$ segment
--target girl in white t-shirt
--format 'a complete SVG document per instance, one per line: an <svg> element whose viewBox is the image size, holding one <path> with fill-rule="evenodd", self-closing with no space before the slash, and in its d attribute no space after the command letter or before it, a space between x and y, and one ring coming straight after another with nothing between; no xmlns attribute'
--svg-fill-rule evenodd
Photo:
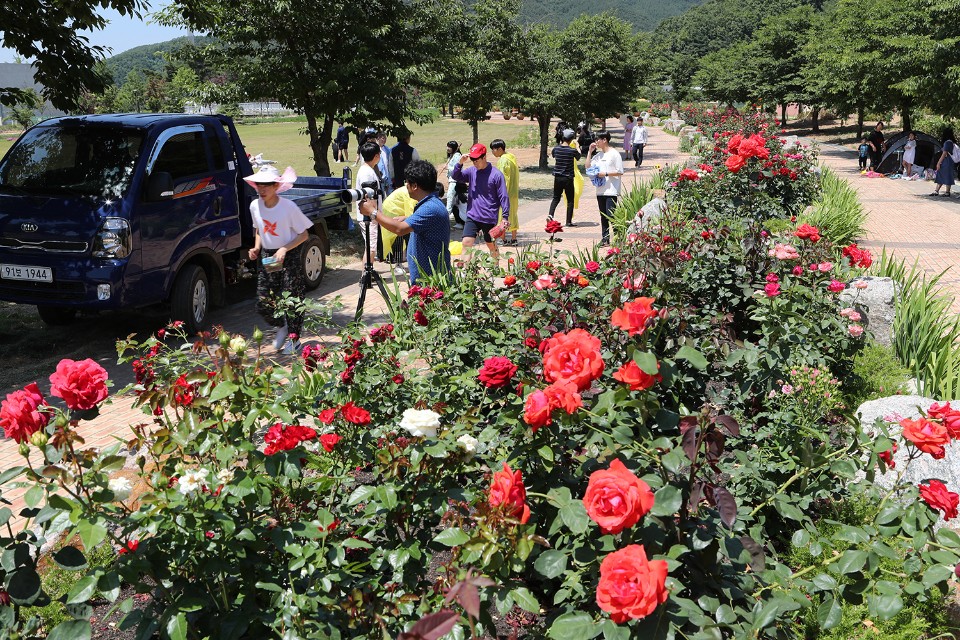
<svg viewBox="0 0 960 640"><path fill-rule="evenodd" d="M915 161L917 143L915 133L911 131L908 135L908 139L904 146L904 152L902 160L903 172L904 177L910 179L912 175L912 167Z"/></svg>
<svg viewBox="0 0 960 640"><path fill-rule="evenodd" d="M243 179L257 189L259 198L251 203L250 210L256 232L255 245L248 252L250 260L256 260L261 256L274 259L280 268L263 266L259 268L257 311L271 326L277 327L274 347L289 355L297 354L303 323L303 311L299 308L278 308L278 303L286 291L295 301L303 298L305 291L305 276L301 251L301 244L307 240L312 223L292 201L279 197L279 193L290 188L297 177L289 167L282 176L273 166L264 166L256 173Z"/></svg>

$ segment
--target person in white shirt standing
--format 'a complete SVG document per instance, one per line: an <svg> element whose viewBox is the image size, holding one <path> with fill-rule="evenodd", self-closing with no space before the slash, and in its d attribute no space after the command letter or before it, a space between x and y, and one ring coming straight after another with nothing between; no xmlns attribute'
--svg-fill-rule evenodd
<svg viewBox="0 0 960 640"><path fill-rule="evenodd" d="M275 348L290 356L299 351L299 337L302 330L304 314L301 308L281 307L277 304L285 293L289 292L294 299L302 299L305 292L305 276L300 246L307 240L312 223L293 201L279 197L279 193L291 188L297 177L290 167L281 176L275 167L266 165L253 175L244 177L245 181L256 188L259 198L250 203L250 210L256 233L254 246L248 250L249 260L257 260L261 255L275 259L272 266L260 265L257 288L257 310L267 323L276 328Z"/></svg>
<svg viewBox="0 0 960 640"><path fill-rule="evenodd" d="M648 142L648 133L645 127L643 118L638 118L633 130L632 137L632 156L638 169L642 163L644 147Z"/></svg>
<svg viewBox="0 0 960 640"><path fill-rule="evenodd" d="M381 160L381 150L377 142L366 142L359 148L359 155L363 161L356 173L354 188L359 189L366 185L381 190L381 181L376 169ZM370 246L371 256L375 261L382 261L382 250L377 225L373 223L369 226L370 238L366 237L367 227L363 221L358 202L355 207L355 213L365 241L365 247ZM366 261L366 247L362 259Z"/></svg>
<svg viewBox="0 0 960 640"><path fill-rule="evenodd" d="M610 239L610 225L613 218L613 213L616 208L621 189L621 178L624 172L623 163L619 151L610 146L610 134L606 131L602 131L597 134L597 141L590 145L585 164L598 169L596 180L603 179L602 183L595 182L598 203L601 215L601 246L609 245Z"/></svg>

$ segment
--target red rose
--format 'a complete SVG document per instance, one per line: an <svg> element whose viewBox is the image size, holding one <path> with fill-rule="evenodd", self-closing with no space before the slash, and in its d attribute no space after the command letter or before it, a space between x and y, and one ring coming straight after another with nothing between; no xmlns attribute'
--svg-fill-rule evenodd
<svg viewBox="0 0 960 640"><path fill-rule="evenodd" d="M28 385L24 389L15 391L7 395L5 400L0 405L0 425L5 435L19 443L26 442L32 434L46 426L49 420L50 414L40 410L48 406L34 381Z"/></svg>
<svg viewBox="0 0 960 640"><path fill-rule="evenodd" d="M602 374L605 366L600 353L600 340L583 329L574 329L567 333L557 332L545 342L543 357L543 368L544 376L548 382L572 382L580 392L589 389L592 382Z"/></svg>
<svg viewBox="0 0 960 640"><path fill-rule="evenodd" d="M556 383L547 387L543 391L548 401L551 411L555 409L562 409L568 414L572 415L577 409L583 406L581 397L577 391L576 386L570 382L564 383Z"/></svg>
<svg viewBox="0 0 960 640"><path fill-rule="evenodd" d="M950 440L950 434L945 426L936 422L932 422L923 418L916 420L904 419L900 421L903 437L908 440L921 451L931 454L934 459L942 459L945 454L944 447Z"/></svg>
<svg viewBox="0 0 960 640"><path fill-rule="evenodd" d="M662 381L662 377L659 373L654 375L647 374L639 367L635 361L631 360L613 374L613 378L623 383L629 385L631 391L636 391L649 389L656 383ZM659 362L657 366L659 370Z"/></svg>
<svg viewBox="0 0 960 640"><path fill-rule="evenodd" d="M600 264L596 261L588 261L584 266L585 270L590 273L595 274L600 268Z"/></svg>
<svg viewBox="0 0 960 640"><path fill-rule="evenodd" d="M667 562L662 560L648 560L643 545L632 544L606 556L601 563L599 580L597 588L596 600L599 607L610 614L611 620L618 624L633 619L641 619L653 613L658 606L666 601L669 594L665 586L667 574Z"/></svg>
<svg viewBox="0 0 960 640"><path fill-rule="evenodd" d="M135 539L127 542L124 546L119 549L119 555L136 552L139 546L139 540Z"/></svg>
<svg viewBox="0 0 960 640"><path fill-rule="evenodd" d="M321 423L329 425L333 422L336 416L337 412L337 408L329 408L320 412L318 419Z"/></svg>
<svg viewBox="0 0 960 640"><path fill-rule="evenodd" d="M743 136L740 134L736 134L730 138L727 144L727 151L731 153L736 153L738 150L740 145L743 140Z"/></svg>
<svg viewBox="0 0 960 640"><path fill-rule="evenodd" d="M542 266L540 261L533 260L526 263L526 267L529 271L534 272L538 270Z"/></svg>
<svg viewBox="0 0 960 640"><path fill-rule="evenodd" d="M878 458L884 462L887 468L892 469L896 466L894 461L893 456L898 450L898 445L894 442L889 450L878 454Z"/></svg>
<svg viewBox="0 0 960 640"><path fill-rule="evenodd" d="M512 286L516 284L517 280L517 278L513 275L509 275L505 277L503 281L505 286Z"/></svg>
<svg viewBox="0 0 960 640"><path fill-rule="evenodd" d="M699 173L693 169L688 168L682 170L679 174L679 181L695 181L699 180Z"/></svg>
<svg viewBox="0 0 960 640"><path fill-rule="evenodd" d="M524 524L529 520L530 510L526 502L526 493L522 478L522 474L520 470L513 472L505 462L502 470L494 474L488 496L488 504L492 507L503 507L510 517L519 519L520 523Z"/></svg>
<svg viewBox="0 0 960 640"><path fill-rule="evenodd" d="M304 369L309 372L311 372L315 370L321 358L321 347L310 344L303 347L301 355L304 362Z"/></svg>
<svg viewBox="0 0 960 640"><path fill-rule="evenodd" d="M734 173L738 173L746 164L746 159L738 155L731 155L726 159L725 164L728 170Z"/></svg>
<svg viewBox="0 0 960 640"><path fill-rule="evenodd" d="M404 374L397 374L393 376L392 381L396 384L398 385L403 383L405 379L403 375Z"/></svg>
<svg viewBox="0 0 960 640"><path fill-rule="evenodd" d="M414 321L418 324L422 326L427 326L429 322L427 317L421 309L417 309L414 314Z"/></svg>
<svg viewBox="0 0 960 640"><path fill-rule="evenodd" d="M942 511L944 515L944 520L950 520L958 515L958 504L960 504L960 495L949 491L945 485L939 480L930 480L928 485L919 484L920 497L933 509Z"/></svg>
<svg viewBox="0 0 960 640"><path fill-rule="evenodd" d="M371 416L368 411L355 405L352 401L350 401L343 405L340 410L343 417L346 421L358 425L368 425L371 421Z"/></svg>
<svg viewBox="0 0 960 640"><path fill-rule="evenodd" d="M85 410L92 409L106 398L108 394L106 383L108 375L104 368L91 359L76 361L68 359L62 359L57 366L56 372L49 377L51 384L51 394L63 399L68 407L73 410Z"/></svg>
<svg viewBox="0 0 960 640"><path fill-rule="evenodd" d="M290 450L296 447L302 442L307 440L311 440L317 437L317 433L314 429L298 425L285 425L281 423L275 423L268 431L264 439L265 444L264 453L267 455L272 455L280 451Z"/></svg>
<svg viewBox="0 0 960 640"><path fill-rule="evenodd" d="M319 440L325 451L329 452L333 451L336 444L340 441L341 437L334 433L328 433L320 436Z"/></svg>
<svg viewBox="0 0 960 640"><path fill-rule="evenodd" d="M177 406L189 406L194 401L194 387L191 383L187 382L186 375L182 374L175 382L173 386L173 403Z"/></svg>
<svg viewBox="0 0 960 640"><path fill-rule="evenodd" d="M641 335L645 332L649 321L657 317L657 311L652 308L652 304L655 300L654 298L638 297L632 302L626 303L622 309L618 309L613 312L611 318L612 324L627 331L630 336Z"/></svg>
<svg viewBox="0 0 960 640"><path fill-rule="evenodd" d="M545 232L550 234L554 234L563 231L563 227L559 221L552 219L548 219L545 226Z"/></svg>
<svg viewBox="0 0 960 640"><path fill-rule="evenodd" d="M842 249L842 255L848 258L850 265L862 268L869 268L872 263L872 256L868 250L859 248L855 242Z"/></svg>
<svg viewBox="0 0 960 640"><path fill-rule="evenodd" d="M509 358L498 356L485 359L483 366L478 370L478 378L482 384L489 388L500 388L509 384L511 379L517 370L517 366L512 363Z"/></svg>
<svg viewBox="0 0 960 640"><path fill-rule="evenodd" d="M598 524L603 534L616 534L635 525L654 505L654 495L649 486L624 466L620 460L614 459L608 469L598 469L591 474L583 502L589 517Z"/></svg>
<svg viewBox="0 0 960 640"><path fill-rule="evenodd" d="M821 237L818 228L805 223L805 224L800 225L794 234L798 238L803 239L807 239L814 243L818 242Z"/></svg>
<svg viewBox="0 0 960 640"><path fill-rule="evenodd" d="M523 420L532 428L534 433L540 428L551 424L551 410L550 401L544 391L537 390L527 396L525 403Z"/></svg>

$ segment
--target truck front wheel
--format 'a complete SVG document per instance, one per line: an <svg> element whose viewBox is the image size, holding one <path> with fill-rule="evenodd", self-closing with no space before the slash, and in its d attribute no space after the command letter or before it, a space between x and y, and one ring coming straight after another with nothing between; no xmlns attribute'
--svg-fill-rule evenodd
<svg viewBox="0 0 960 640"><path fill-rule="evenodd" d="M205 328L207 324L210 301L210 289L207 276L204 270L197 265L187 265L179 274L174 285L171 298L171 309L172 319L184 322L184 328L188 335L199 332Z"/></svg>
<svg viewBox="0 0 960 640"><path fill-rule="evenodd" d="M53 326L58 326L70 324L75 318L77 313L76 309L52 306L38 306L37 309L41 319L45 324Z"/></svg>
<svg viewBox="0 0 960 640"><path fill-rule="evenodd" d="M306 287L307 291L316 289L319 285L322 279L325 267L325 256L322 243L316 236L310 235L307 240L303 243L301 253L303 261L303 268L305 275Z"/></svg>

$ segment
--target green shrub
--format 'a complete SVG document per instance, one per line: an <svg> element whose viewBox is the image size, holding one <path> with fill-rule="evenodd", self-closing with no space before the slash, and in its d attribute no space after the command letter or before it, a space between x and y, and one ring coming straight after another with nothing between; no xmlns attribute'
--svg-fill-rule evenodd
<svg viewBox="0 0 960 640"><path fill-rule="evenodd" d="M900 393L905 390L905 386L910 376L910 371L900 363L891 347L871 342L854 357L853 371L849 379L844 381L844 390L849 406L856 407L867 401Z"/></svg>
<svg viewBox="0 0 960 640"><path fill-rule="evenodd" d="M836 244L846 245L862 236L867 216L859 200L857 193L847 181L828 168L823 168L821 178L822 196L812 205L812 209L800 216L800 221L818 227L823 234L830 237Z"/></svg>

